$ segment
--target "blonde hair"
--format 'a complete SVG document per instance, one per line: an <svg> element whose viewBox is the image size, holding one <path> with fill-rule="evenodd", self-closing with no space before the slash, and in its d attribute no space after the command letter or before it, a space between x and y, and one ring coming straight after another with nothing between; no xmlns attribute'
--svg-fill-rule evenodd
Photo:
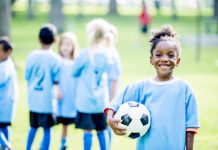
<svg viewBox="0 0 218 150"><path fill-rule="evenodd" d="M63 39L67 38L70 39L73 45L73 49L71 54L71 58L74 59L78 56L79 50L79 44L75 33L70 32L66 32L62 34L60 38L59 47L59 54L62 56L61 52L60 47L62 43Z"/></svg>
<svg viewBox="0 0 218 150"><path fill-rule="evenodd" d="M104 19L100 18L96 18L98 19L94 19L88 23L86 27L86 31L88 35L88 41L90 46L92 47L97 45L103 41L104 40L109 40L110 29L111 27L110 23Z"/></svg>
<svg viewBox="0 0 218 150"><path fill-rule="evenodd" d="M116 27L112 24L110 24L109 29L109 33L107 39L108 37L108 46L113 49L115 50L116 48L115 49L116 45L116 44L118 40L118 32Z"/></svg>

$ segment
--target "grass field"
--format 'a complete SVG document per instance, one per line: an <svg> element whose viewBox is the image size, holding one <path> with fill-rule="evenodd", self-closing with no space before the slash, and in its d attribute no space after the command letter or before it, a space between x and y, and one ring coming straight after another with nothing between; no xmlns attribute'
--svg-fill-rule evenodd
<svg viewBox="0 0 218 150"><path fill-rule="evenodd" d="M218 66L214 65L218 58L218 47L207 47L202 50L201 62L196 62L195 57L195 48L192 42L190 45L182 45L183 49L181 65L175 70L175 75L190 82L196 93L198 100L200 116L200 121L201 127L198 134L195 139L195 150L203 150L207 149L214 150L218 150L218 129L217 125L218 121L217 113L218 104L217 100L218 94ZM39 27L47 21L47 16L43 13L38 15L36 20L27 20L23 11L17 13L16 17L12 20L12 38L15 45L14 58L17 65L17 69L19 77L20 95L15 121L12 128L12 132L11 136L12 140L12 144L15 150L21 150L25 149L26 139L29 127L28 114L26 95L26 84L23 76L26 55L32 50L39 47L38 41L37 39ZM117 26L119 33L119 40L118 47L122 61L122 88L127 84L154 75L154 70L149 63L149 42L148 44L149 37L148 35L144 36L139 31L138 21L136 16L103 16ZM179 20L175 21L166 16L154 18L151 28L158 28L165 23L169 23L173 25L176 31L180 33L180 34L183 39L187 35L195 33L195 18L192 16L181 16ZM86 47L86 37L84 28L86 23L93 18L98 16L85 16L80 18L68 15L66 18L66 30L75 32L77 33L81 47ZM82 149L82 132L79 130L75 130L73 126L71 126L69 132L69 149ZM135 141L122 137L115 136L112 145L112 149L117 150L132 150L135 146ZM53 150L58 149L60 141L61 126L57 126L53 128L51 148ZM40 130L37 135L36 139L33 146L34 150L39 148L42 131ZM93 145L93 149L98 149L98 142L95 135L95 139Z"/></svg>

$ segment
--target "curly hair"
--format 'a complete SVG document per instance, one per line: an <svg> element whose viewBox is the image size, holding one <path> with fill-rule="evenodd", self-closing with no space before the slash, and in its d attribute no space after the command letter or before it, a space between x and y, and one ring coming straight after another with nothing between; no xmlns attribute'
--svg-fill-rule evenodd
<svg viewBox="0 0 218 150"><path fill-rule="evenodd" d="M153 55L153 51L156 47L159 42L162 41L169 41L174 42L176 47L178 51L178 55L180 55L181 51L181 46L180 42L178 38L178 34L174 31L172 26L167 24L168 25L163 25L160 30L156 30L152 32L152 36L150 40L148 41L151 43L151 47L150 52L151 56Z"/></svg>

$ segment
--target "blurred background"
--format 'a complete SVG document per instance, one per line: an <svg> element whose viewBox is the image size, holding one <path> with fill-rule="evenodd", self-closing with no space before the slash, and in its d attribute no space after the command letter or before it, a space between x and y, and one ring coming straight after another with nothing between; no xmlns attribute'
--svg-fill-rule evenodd
<svg viewBox="0 0 218 150"><path fill-rule="evenodd" d="M29 52L35 49L39 48L38 35L39 29L42 24L49 22L53 23L58 28L59 34L65 31L71 31L77 34L81 49L87 46L87 37L85 31L85 24L94 18L99 17L106 19L116 26L119 34L117 46L122 62L122 80L121 89L129 83L137 81L154 75L154 70L149 63L149 51L150 47L149 40L152 30L159 29L162 24L171 24L178 33L182 44L182 57L180 66L175 69L175 75L186 80L191 83L198 99L200 123L201 127L195 139L195 150L203 150L207 149L214 150L218 150L218 120L217 113L218 101L218 39L218 0L145 0L146 6L146 13L149 14L150 20L148 24L148 32L141 32L141 26L139 17L143 8L141 0L44 0L0 0L0 36L9 35L15 46L13 57L15 61L19 78L20 93L20 97L17 108L15 121L12 127L12 144L15 150L20 150L25 149L26 140L29 126L28 113L26 95L26 84L24 77L25 60ZM132 150L135 146L135 140L131 140L124 137L114 136L112 145L112 149L121 150L121 149ZM82 131L74 129L72 125L69 134L69 149L82 149ZM53 130L51 149L58 149L59 145L61 130L60 126L55 126ZM33 149L38 149L42 133L40 130L34 143ZM98 142L95 136L93 149L98 149ZM53 48L57 51L57 43Z"/></svg>

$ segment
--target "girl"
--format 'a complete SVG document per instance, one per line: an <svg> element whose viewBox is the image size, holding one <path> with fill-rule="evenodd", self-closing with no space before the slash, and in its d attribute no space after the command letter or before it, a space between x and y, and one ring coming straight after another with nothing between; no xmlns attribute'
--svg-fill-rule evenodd
<svg viewBox="0 0 218 150"><path fill-rule="evenodd" d="M75 99L75 95L76 81L74 77L73 79L72 72L72 68L74 61L74 60L78 54L79 46L77 39L74 33L66 32L61 37L59 47L59 53L62 58L62 64L60 78L59 85L62 96L58 101L57 110L57 122L63 124L62 136L60 149L62 150L66 149L67 141L67 126L73 123L74 123L76 115Z"/></svg>
<svg viewBox="0 0 218 150"><path fill-rule="evenodd" d="M110 24L106 21L102 19L95 19L88 23L87 27L87 31L89 40L89 47L81 52L80 56L76 59L73 71L74 76L78 78L77 90L78 90L76 98L76 106L78 111L76 121L76 128L83 129L84 133L84 150L91 150L92 140L92 129L97 131L98 138L100 145L101 150L105 150L107 148L106 135L108 135L108 132L105 132L107 127L106 118L104 114L104 108L109 101L108 78L108 70L115 70L114 68L116 67L110 57L111 51L108 47L108 38L110 35Z"/></svg>
<svg viewBox="0 0 218 150"><path fill-rule="evenodd" d="M18 89L16 72L14 64L10 56L12 52L13 49L11 44L6 38L2 38L1 40L0 38L0 94L0 107L1 105L0 114L0 150L1 148L4 150L11 149L11 147L9 137L9 126L11 125L13 118L15 103L17 101L18 95Z"/></svg>
<svg viewBox="0 0 218 150"><path fill-rule="evenodd" d="M108 45L106 46L110 49L111 53L109 53L110 60L112 61L111 66L108 70L108 87L110 100L111 100L115 97L116 97L118 89L119 89L120 80L121 70L121 62L119 54L116 47L117 37L118 35L116 27L114 25L110 24L108 40ZM110 128L108 128L108 139L109 137L108 146L108 150L111 148L112 134L112 132Z"/></svg>
<svg viewBox="0 0 218 150"><path fill-rule="evenodd" d="M136 150L142 150L146 149L153 150L162 149L185 150L183 149L192 150L193 146L194 135L199 127L197 105L195 96L190 85L186 82L173 76L173 71L175 67L179 65L181 49L176 34L172 29L172 27L167 25L162 27L158 32L154 32L153 36L150 41L151 42L150 57L150 62L154 67L157 75L152 78L135 83L127 86L123 92L111 103L109 107L104 110L107 115L107 121L109 125L117 135L121 135L125 134L125 130L118 125L119 120L113 119L114 112L121 104L131 100L134 100L147 106L151 114L151 126L149 130L145 135L138 139Z"/></svg>

